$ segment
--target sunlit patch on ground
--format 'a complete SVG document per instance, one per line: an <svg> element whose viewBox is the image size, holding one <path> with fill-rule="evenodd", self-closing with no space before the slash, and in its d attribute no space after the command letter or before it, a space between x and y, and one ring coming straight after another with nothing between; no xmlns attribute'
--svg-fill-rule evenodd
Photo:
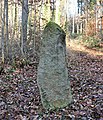
<svg viewBox="0 0 103 120"><path fill-rule="evenodd" d="M77 40L76 41L74 40L67 40L66 45L67 43L67 50L71 49L75 51L79 51L84 52L91 55L96 56L102 56L103 54L103 52L100 51L87 48L80 44L79 44Z"/></svg>

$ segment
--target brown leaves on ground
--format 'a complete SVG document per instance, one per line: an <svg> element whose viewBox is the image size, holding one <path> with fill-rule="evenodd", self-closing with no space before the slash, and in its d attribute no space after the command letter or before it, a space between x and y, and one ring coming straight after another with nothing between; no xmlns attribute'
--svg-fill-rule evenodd
<svg viewBox="0 0 103 120"><path fill-rule="evenodd" d="M97 55L86 53L83 51L74 50L73 46L69 46L69 53L67 57L68 63L68 72L70 76L72 92L73 96L73 103L69 106L63 109L52 111L45 111L42 106L40 99L40 96L38 88L36 79L37 73L37 68L36 64L32 64L25 66L21 70L20 68L14 69L10 66L9 65L5 65L5 73L3 73L0 77L0 120L102 120L103 118L103 56L101 55Z"/></svg>

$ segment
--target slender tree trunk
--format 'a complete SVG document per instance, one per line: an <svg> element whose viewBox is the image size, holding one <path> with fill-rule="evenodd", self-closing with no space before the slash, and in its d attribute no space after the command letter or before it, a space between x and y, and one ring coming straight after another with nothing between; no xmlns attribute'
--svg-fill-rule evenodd
<svg viewBox="0 0 103 120"><path fill-rule="evenodd" d="M33 50L34 54L36 50L35 47L35 42L36 30L36 6L37 6L34 2L34 25L33 38Z"/></svg>
<svg viewBox="0 0 103 120"><path fill-rule="evenodd" d="M4 8L2 18L2 39L1 43L2 51L2 61L4 64L4 33L5 21L5 0L4 1Z"/></svg>
<svg viewBox="0 0 103 120"><path fill-rule="evenodd" d="M82 35L83 31L83 19L81 18L82 19L80 25L80 32ZM82 0L81 1L81 17L83 15L82 6L83 2L82 4Z"/></svg>
<svg viewBox="0 0 103 120"><path fill-rule="evenodd" d="M2 35L2 0L1 0L0 5L0 49L2 45L1 46L1 41L2 37L1 39ZM1 58L1 54L0 56Z"/></svg>
<svg viewBox="0 0 103 120"><path fill-rule="evenodd" d="M74 31L75 25L74 27L75 19L74 21L74 16L73 14L73 19L72 28L72 32L74 35Z"/></svg>
<svg viewBox="0 0 103 120"><path fill-rule="evenodd" d="M83 28L83 24L81 20L80 27L80 32L82 35Z"/></svg>
<svg viewBox="0 0 103 120"><path fill-rule="evenodd" d="M80 10L79 9L79 0L77 0L78 6L78 15Z"/></svg>
<svg viewBox="0 0 103 120"><path fill-rule="evenodd" d="M7 56L9 56L9 39L8 26L8 0L5 0L5 7L6 19L6 48Z"/></svg>
<svg viewBox="0 0 103 120"><path fill-rule="evenodd" d="M87 30L88 18L88 0L85 0L85 11L86 17L85 24L86 36L87 34Z"/></svg>
<svg viewBox="0 0 103 120"><path fill-rule="evenodd" d="M55 18L55 22L60 25L60 0L56 0L56 9Z"/></svg>
<svg viewBox="0 0 103 120"><path fill-rule="evenodd" d="M28 15L28 0L23 0L22 3L22 46L21 44L22 48L22 53L24 53L24 55L27 51L27 44L26 46L27 40L27 29Z"/></svg>
<svg viewBox="0 0 103 120"><path fill-rule="evenodd" d="M42 21L41 16L42 18L42 9L44 0L41 0L41 3L39 13L39 31L41 31L41 27Z"/></svg>
<svg viewBox="0 0 103 120"><path fill-rule="evenodd" d="M100 32L100 33L102 41L103 41L103 37L102 28L103 30L102 21L103 17L101 16L100 20L101 18L101 23L100 27L101 25Z"/></svg>
<svg viewBox="0 0 103 120"><path fill-rule="evenodd" d="M56 18L55 13L55 0L53 0L51 4L52 15L51 20L52 21L54 22L55 20L55 16ZM57 7L56 10L58 9Z"/></svg>
<svg viewBox="0 0 103 120"><path fill-rule="evenodd" d="M17 36L17 3L15 1L15 9L14 7L15 11L14 22L14 34L16 38Z"/></svg>
<svg viewBox="0 0 103 120"><path fill-rule="evenodd" d="M97 34L98 22L98 15L97 4L95 7L95 34Z"/></svg>
<svg viewBox="0 0 103 120"><path fill-rule="evenodd" d="M79 34L79 23L77 23L77 34Z"/></svg>
<svg viewBox="0 0 103 120"><path fill-rule="evenodd" d="M32 39L32 16L33 18L32 13L32 5L30 5L29 10L30 10L29 15L28 21L29 23L29 30L28 31L29 37L27 41L27 45L29 45Z"/></svg>
<svg viewBox="0 0 103 120"><path fill-rule="evenodd" d="M15 53L14 49L13 44L14 46L14 33L15 35L14 22L13 15L14 7L12 3L11 8L11 22L12 20L11 27L11 31L12 29L11 35L11 39L10 43L11 45L10 50L11 48L10 52L11 50L11 56L12 62L14 65L15 61L14 56L15 55L14 51Z"/></svg>

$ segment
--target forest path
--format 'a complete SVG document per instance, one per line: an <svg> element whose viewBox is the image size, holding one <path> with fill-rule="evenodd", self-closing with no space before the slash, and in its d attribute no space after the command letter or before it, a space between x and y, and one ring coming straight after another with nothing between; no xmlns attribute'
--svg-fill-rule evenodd
<svg viewBox="0 0 103 120"><path fill-rule="evenodd" d="M96 56L100 56L103 55L103 52L102 52L98 50L99 51L96 50L87 48L80 44L79 44L77 40L69 40L71 41L67 41L67 53L69 49L71 49L75 51L78 51L86 53L90 55Z"/></svg>
<svg viewBox="0 0 103 120"><path fill-rule="evenodd" d="M90 49L87 48L79 44L77 44L77 41L70 41L68 45L67 43L67 51L68 69L70 76L71 82L71 86L73 93L73 98L75 102L74 103L74 109L76 109L76 111L74 113L75 115L80 116L87 116L89 117L85 119L88 120L90 115L91 120L95 120L99 119L99 120L103 119L103 108L102 104L103 98L103 52L98 51ZM77 111L80 110L79 112ZM79 105L79 107L77 106ZM78 102L78 105L77 104Z"/></svg>

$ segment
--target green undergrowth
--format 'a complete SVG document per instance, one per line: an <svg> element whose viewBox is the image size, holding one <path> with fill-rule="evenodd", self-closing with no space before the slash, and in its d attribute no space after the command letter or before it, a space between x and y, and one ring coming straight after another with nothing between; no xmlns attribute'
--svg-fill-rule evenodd
<svg viewBox="0 0 103 120"><path fill-rule="evenodd" d="M82 38L82 34L72 33L71 35L70 33L70 38L73 39L78 39L78 40Z"/></svg>
<svg viewBox="0 0 103 120"><path fill-rule="evenodd" d="M83 39L82 40L85 46L92 48L95 47L99 46L99 45L101 41L101 40L94 37L93 37L90 36L86 37Z"/></svg>
<svg viewBox="0 0 103 120"><path fill-rule="evenodd" d="M84 46L88 48L97 50L102 52L103 51L103 47L102 44L103 44L101 40L101 39L98 38L93 36L84 36L80 39L79 37L78 40L79 42L77 43L80 43Z"/></svg>

